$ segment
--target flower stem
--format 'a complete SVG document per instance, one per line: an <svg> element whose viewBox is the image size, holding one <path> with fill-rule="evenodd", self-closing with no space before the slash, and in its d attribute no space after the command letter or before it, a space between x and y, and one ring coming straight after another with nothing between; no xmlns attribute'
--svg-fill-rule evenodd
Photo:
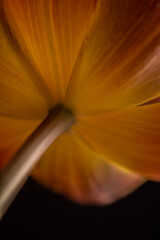
<svg viewBox="0 0 160 240"><path fill-rule="evenodd" d="M15 155L7 166L2 172L0 176L0 220L4 214L25 182L36 164L48 148L60 134L61 134L73 124L74 119L72 113L68 110L60 105L58 105L53 109L42 123L38 127L27 140L24 144Z"/></svg>

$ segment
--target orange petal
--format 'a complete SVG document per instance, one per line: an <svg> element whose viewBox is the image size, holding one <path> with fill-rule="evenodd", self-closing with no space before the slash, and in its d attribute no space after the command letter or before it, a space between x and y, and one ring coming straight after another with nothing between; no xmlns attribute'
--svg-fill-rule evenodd
<svg viewBox="0 0 160 240"><path fill-rule="evenodd" d="M81 50L71 77L68 89L67 102L70 107L75 109L76 114L84 114L90 112L95 112L99 110L121 108L127 106L133 106L141 104L154 98L160 95L160 40L160 13L159 0L133 0L135 1L127 0L123 1L115 0L109 1L104 0L99 1L92 28Z"/></svg>
<svg viewBox="0 0 160 240"><path fill-rule="evenodd" d="M40 86L40 80L38 76L34 72L29 64L22 55L14 39L11 35L6 23L0 7L0 115L11 117L26 118L40 118L44 117L47 113L49 108L49 99L48 94L43 83L43 91L41 90L42 86Z"/></svg>
<svg viewBox="0 0 160 240"><path fill-rule="evenodd" d="M107 159L112 161L140 174L150 179L156 180L160 181L160 103L155 104L136 107L131 108L124 110L119 111L112 113L106 113L83 117L79 117L77 125L75 125L75 130L91 145L102 154L106 156Z"/></svg>
<svg viewBox="0 0 160 240"><path fill-rule="evenodd" d="M62 134L53 144L41 160L36 167L33 172L33 176L41 183L46 186L56 191L66 195L72 199L84 203L93 203L104 204L113 202L116 200L132 191L145 181L138 175L120 168L117 166L107 163L104 158L93 151L71 130Z"/></svg>
<svg viewBox="0 0 160 240"><path fill-rule="evenodd" d="M1 125L0 132L0 170L6 165L13 155L20 147L23 143L39 124L40 123L36 121L34 122L32 121L22 120L11 118L1 117L0 115L0 127Z"/></svg>
<svg viewBox="0 0 160 240"><path fill-rule="evenodd" d="M31 62L35 70L42 76L44 81L51 91L56 102L61 102L64 98L66 89L71 73L74 64L78 53L90 25L96 4L96 1L86 0L77 1L73 0L58 1L56 0L41 0L37 1L33 0L12 0L14 1L4 0L3 3L5 15L11 30L26 58Z"/></svg>

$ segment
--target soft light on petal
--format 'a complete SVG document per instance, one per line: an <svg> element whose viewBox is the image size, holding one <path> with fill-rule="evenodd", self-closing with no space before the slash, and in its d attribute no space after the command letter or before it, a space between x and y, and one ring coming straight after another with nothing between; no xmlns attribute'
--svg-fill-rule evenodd
<svg viewBox="0 0 160 240"><path fill-rule="evenodd" d="M33 172L33 176L41 183L57 192L62 193L75 200L82 203L89 203L108 204L131 192L144 182L144 179L139 176L139 175L129 171L127 171L115 165L106 162L104 158L100 155L95 152L90 148L71 130L60 136L50 148L38 164Z"/></svg>
<svg viewBox="0 0 160 240"><path fill-rule="evenodd" d="M49 103L46 99L45 87L43 87L43 93L34 81L35 78L38 83L39 79L34 73L29 65L22 56L17 46L9 32L3 18L2 11L0 11L0 115L11 117L26 118L30 118L34 119L43 117L47 114Z"/></svg>
<svg viewBox="0 0 160 240"><path fill-rule="evenodd" d="M84 203L110 203L131 192L144 182L144 179L160 180L160 83L160 0L123 0L78 0L1 0L0 5L0 153L0 170L4 167L21 145L47 115L51 109L58 104L62 104L73 112L75 119L74 125L59 137L48 150L37 165L33 172L34 178L44 185L77 201Z"/></svg>
<svg viewBox="0 0 160 240"><path fill-rule="evenodd" d="M66 90L71 73L81 46L84 40L86 34L90 26L93 16L95 7L97 1L83 0L79 1L71 0L46 0L41 0L37 1L33 0L13 0L15 1L5 0L4 2L4 12L12 32L25 56L32 64L37 72L42 78L52 93L55 102L62 102L66 93Z"/></svg>
<svg viewBox="0 0 160 240"><path fill-rule="evenodd" d="M79 117L77 125L75 125L75 129L85 140L102 154L106 156L106 160L110 160L130 169L144 176L153 180L160 180L160 103L155 104L147 105L127 109L118 111L113 113L106 113L100 114L83 117Z"/></svg>
<svg viewBox="0 0 160 240"><path fill-rule="evenodd" d="M128 0L124 1L115 0L109 1L103 0L98 2L98 5L93 24L87 39L82 48L73 71L69 85L67 99L68 106L74 109L77 114L86 114L89 112L94 112L108 109L112 110L125 107L138 105L150 100L160 95L160 70L159 66L160 58L160 12L159 1L155 0L138 0L132 1Z"/></svg>
<svg viewBox="0 0 160 240"><path fill-rule="evenodd" d="M0 126L4 126L0 128L0 170L4 167L11 158L13 155L15 153L31 134L34 130L39 124L40 123L39 121L35 121L23 120L11 118L3 117L1 115L0 120Z"/></svg>

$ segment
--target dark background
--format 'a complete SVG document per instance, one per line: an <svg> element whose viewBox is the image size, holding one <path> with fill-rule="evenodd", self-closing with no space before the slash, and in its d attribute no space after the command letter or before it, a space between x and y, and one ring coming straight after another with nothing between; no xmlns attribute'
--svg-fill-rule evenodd
<svg viewBox="0 0 160 240"><path fill-rule="evenodd" d="M0 240L21 239L19 240L57 239L61 239L60 236L65 233L66 238L73 236L77 240L77 234L83 233L84 239L88 231L90 240L97 232L99 237L96 239L133 239L137 240L150 239L156 239L160 240L160 183L148 182L141 187L136 191L127 197L110 206L98 207L77 205L68 200L45 189L29 178L27 182L2 220L0 224ZM100 237L101 233L104 237Z"/></svg>

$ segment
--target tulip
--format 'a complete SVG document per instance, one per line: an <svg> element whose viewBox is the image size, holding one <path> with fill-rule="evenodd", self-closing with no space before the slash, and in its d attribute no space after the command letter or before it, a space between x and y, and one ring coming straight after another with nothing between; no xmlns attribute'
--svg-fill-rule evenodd
<svg viewBox="0 0 160 240"><path fill-rule="evenodd" d="M75 120L72 125L55 140L41 158L32 173L33 178L46 187L64 195L77 202L97 204L109 204L130 193L147 180L160 181L160 44L160 0L128 0L122 1L116 0L3 0L0 3L0 139L0 166L1 170L8 164L10 160L22 145L46 117L50 111L60 104L65 109L70 109Z"/></svg>

